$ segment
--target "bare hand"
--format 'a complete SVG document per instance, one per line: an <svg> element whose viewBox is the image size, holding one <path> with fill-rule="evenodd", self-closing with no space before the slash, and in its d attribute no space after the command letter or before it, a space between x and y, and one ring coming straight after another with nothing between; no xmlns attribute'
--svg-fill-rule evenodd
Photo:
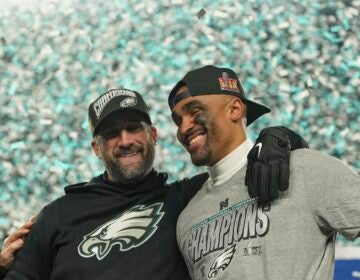
<svg viewBox="0 0 360 280"><path fill-rule="evenodd" d="M0 253L0 267L2 267L6 269L9 269L14 261L15 257L15 254L21 249L24 244L25 239L29 232L33 224L35 219L33 218L13 233L8 236L4 241L2 249Z"/></svg>

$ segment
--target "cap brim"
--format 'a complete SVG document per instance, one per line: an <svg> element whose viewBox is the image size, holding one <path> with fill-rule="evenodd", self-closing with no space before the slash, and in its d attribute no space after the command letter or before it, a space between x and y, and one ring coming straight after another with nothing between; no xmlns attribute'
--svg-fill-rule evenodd
<svg viewBox="0 0 360 280"><path fill-rule="evenodd" d="M261 116L267 113L271 112L271 109L265 106L245 98L240 97L236 94L230 94L236 96L237 96L246 104L247 108L247 126L248 126L257 119ZM173 106L172 101L178 90L183 86L188 84L183 80L180 80L173 88L170 93L169 95L168 102L170 109L173 110Z"/></svg>
<svg viewBox="0 0 360 280"><path fill-rule="evenodd" d="M247 126L248 126L257 119L261 116L267 113L271 112L271 109L265 106L250 100L243 98L240 99L246 104L247 108L247 116L246 114L247 122Z"/></svg>
<svg viewBox="0 0 360 280"><path fill-rule="evenodd" d="M108 120L111 117L115 115L120 115L126 113L132 112L136 114L137 115L142 116L144 119L148 124L152 124L150 117L144 112L140 110L133 108L122 108L116 111L113 111L103 116L104 117L100 120L99 121L93 131L93 135L95 135L98 133L99 129L104 123L104 121Z"/></svg>
<svg viewBox="0 0 360 280"><path fill-rule="evenodd" d="M173 106L172 101L174 97L180 88L185 85L185 82L182 80L180 80L173 88L170 93L168 99L168 104L171 110L173 109Z"/></svg>

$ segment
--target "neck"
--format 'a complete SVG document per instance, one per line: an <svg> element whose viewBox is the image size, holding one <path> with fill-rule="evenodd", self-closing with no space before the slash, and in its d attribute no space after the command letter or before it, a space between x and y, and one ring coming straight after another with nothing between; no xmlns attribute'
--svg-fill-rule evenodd
<svg viewBox="0 0 360 280"><path fill-rule="evenodd" d="M153 169L151 168L142 174L137 176L133 176L128 178L116 176L110 175L112 174L108 171L107 170L104 174L104 180L116 185L128 185L135 184L141 181L147 176L148 176Z"/></svg>
<svg viewBox="0 0 360 280"><path fill-rule="evenodd" d="M250 140L247 139L237 146L233 151L228 154L214 165L208 168L208 172L210 177L210 182L215 185L222 184L230 178L239 170L244 167L247 161L247 155L251 148L252 148L253 144Z"/></svg>
<svg viewBox="0 0 360 280"><path fill-rule="evenodd" d="M240 146L247 141L247 136L246 131L241 124L237 123L238 124L234 124L233 128L231 131L231 137L226 145L227 147L225 154L226 155L211 166L213 166L215 165L223 159L225 158L238 148Z"/></svg>

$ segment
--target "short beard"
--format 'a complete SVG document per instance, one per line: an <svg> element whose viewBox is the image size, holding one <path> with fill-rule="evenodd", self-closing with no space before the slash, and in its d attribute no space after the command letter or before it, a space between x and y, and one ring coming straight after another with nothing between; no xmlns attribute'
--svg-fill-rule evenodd
<svg viewBox="0 0 360 280"><path fill-rule="evenodd" d="M120 183L131 184L136 183L142 180L145 176L149 174L149 173L153 167L153 164L155 156L155 146L150 139L147 143L147 147L142 152L143 160L142 162L132 166L124 166L120 163L107 155L103 153L102 155L102 159L107 172L113 179L115 183Z"/></svg>
<svg viewBox="0 0 360 280"><path fill-rule="evenodd" d="M212 151L208 149L206 149L205 153L203 153L200 157L195 155L190 154L191 159L192 163L196 166L204 166L208 165L212 157Z"/></svg>
<svg viewBox="0 0 360 280"><path fill-rule="evenodd" d="M112 161L108 162L106 167L108 172L112 175L116 182L123 183L135 183L141 181L151 170L153 165L155 154L155 149L153 144L148 143L147 151L144 155L144 160L139 164L135 166L127 167L122 166L120 163Z"/></svg>

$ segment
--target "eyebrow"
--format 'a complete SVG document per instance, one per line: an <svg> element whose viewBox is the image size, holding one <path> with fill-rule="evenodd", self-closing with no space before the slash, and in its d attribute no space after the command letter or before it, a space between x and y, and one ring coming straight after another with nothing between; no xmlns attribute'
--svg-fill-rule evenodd
<svg viewBox="0 0 360 280"><path fill-rule="evenodd" d="M111 123L107 125L104 128L99 130L99 134L101 133L105 133L109 132L113 130L119 129L121 130L125 129L130 125L134 125L134 124L138 125L138 124L142 126L142 127L146 127L146 122L133 119L135 120L130 120L123 122L117 122Z"/></svg>

